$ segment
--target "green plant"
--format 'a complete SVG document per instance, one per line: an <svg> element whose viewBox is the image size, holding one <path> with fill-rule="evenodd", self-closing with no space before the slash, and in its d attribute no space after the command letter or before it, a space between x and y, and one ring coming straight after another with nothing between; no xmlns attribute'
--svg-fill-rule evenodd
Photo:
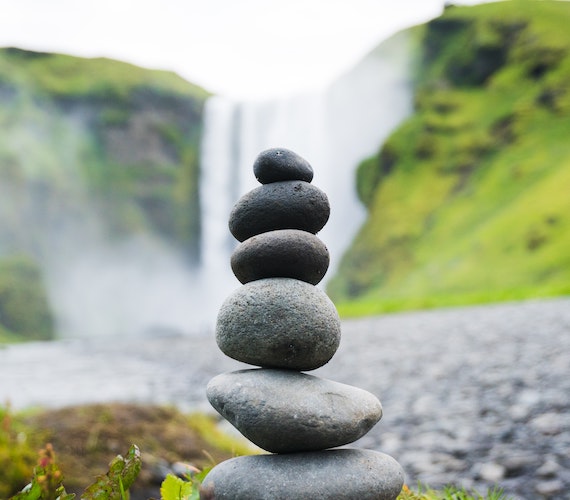
<svg viewBox="0 0 570 500"><path fill-rule="evenodd" d="M209 471L209 468L200 471L192 467L194 474L189 472L185 478L179 478L169 473L161 485L161 500L199 500L200 496L199 486L206 475Z"/></svg>
<svg viewBox="0 0 570 500"><path fill-rule="evenodd" d="M54 337L54 322L43 281L41 271L37 264L29 257L20 255L0 258L0 342L3 337L22 340L48 340Z"/></svg>
<svg viewBox="0 0 570 500"><path fill-rule="evenodd" d="M465 488L459 489L452 486L447 486L440 492L433 490L428 487L424 487L420 484L417 491L412 491L408 486L404 485L402 491L396 500L510 500L500 489L496 488L489 490L485 496L480 494L475 491L469 493Z"/></svg>
<svg viewBox="0 0 570 500"><path fill-rule="evenodd" d="M63 475L57 464L55 454L51 445L49 443L45 449L40 450L39 455L38 464L34 469L32 481L20 492L10 500L74 500L75 494L67 494L63 485Z"/></svg>
<svg viewBox="0 0 570 500"><path fill-rule="evenodd" d="M29 476L29 472L35 463L36 457L36 452L34 448L30 443L28 438L29 432L29 428L22 423L21 419L15 417L9 407L0 407L0 498L4 498L11 492L23 487L26 483Z"/></svg>

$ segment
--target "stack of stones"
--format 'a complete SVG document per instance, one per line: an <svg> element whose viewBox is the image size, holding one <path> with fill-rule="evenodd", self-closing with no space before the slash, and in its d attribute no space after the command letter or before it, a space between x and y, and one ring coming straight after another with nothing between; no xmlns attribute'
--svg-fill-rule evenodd
<svg viewBox="0 0 570 500"><path fill-rule="evenodd" d="M243 285L225 300L219 312L216 328L216 338L219 348L231 358L259 367L221 374L210 381L206 393L212 406L247 438L270 454L237 457L224 462L212 469L202 484L201 499L395 499L401 490L404 476L400 465L390 456L374 451L339 447L353 442L367 433L382 417L382 405L374 395L361 389L303 373L321 367L332 358L340 343L340 321L335 307L326 294L315 286L321 281L329 265L329 252L316 234L326 223L331 212L326 194L312 184L313 170L309 163L293 152L285 149L271 149L261 153L254 163L254 174L262 185L246 194L234 205L229 222L231 234L240 241L231 258L232 271Z"/></svg>

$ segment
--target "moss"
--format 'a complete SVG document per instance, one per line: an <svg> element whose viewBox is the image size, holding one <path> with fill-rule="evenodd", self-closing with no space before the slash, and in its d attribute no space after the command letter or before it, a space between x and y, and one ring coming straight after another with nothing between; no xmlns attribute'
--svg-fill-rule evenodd
<svg viewBox="0 0 570 500"><path fill-rule="evenodd" d="M329 283L328 291L345 315L408 308L417 308L546 296L569 293L570 257L567 250L570 239L570 200L567 188L570 183L570 121L568 92L563 88L570 83L570 35L565 27L570 20L570 3L512 1L446 9L442 17L427 24L424 41L418 49L423 55L415 93L415 113L394 132L380 151L389 147L395 161L387 173L382 171L381 154L364 161L358 173L371 184L363 193L370 216L342 260L337 274ZM498 56L491 48L504 51Z"/></svg>
<svg viewBox="0 0 570 500"><path fill-rule="evenodd" d="M0 326L4 331L6 337L12 339L16 338L24 340L48 340L54 338L54 324L41 273L39 267L29 258L22 256L0 258Z"/></svg>
<svg viewBox="0 0 570 500"><path fill-rule="evenodd" d="M249 454L257 452L245 440L225 435L218 429L216 419L200 414L187 415L171 407L113 403L78 406L52 410L39 410L11 416L14 428L13 439L17 439L15 431L25 438L29 448L36 450L50 442L58 456L58 463L64 475L67 491L79 494L98 475L106 472L109 461L135 443L141 451L143 467L140 474L131 491L139 497L160 497L159 484L156 480L156 470L177 462L184 462L200 468L206 467L241 454ZM0 484L6 484L2 480L2 474L12 474L13 462L6 462L4 468L0 468ZM5 449L14 454L14 445L12 441ZM2 454L2 431L0 427L0 461ZM31 462L27 453L22 469ZM32 466L27 469L27 478L31 475ZM10 493L15 493L18 488L12 488ZM3 411L0 407L0 423Z"/></svg>

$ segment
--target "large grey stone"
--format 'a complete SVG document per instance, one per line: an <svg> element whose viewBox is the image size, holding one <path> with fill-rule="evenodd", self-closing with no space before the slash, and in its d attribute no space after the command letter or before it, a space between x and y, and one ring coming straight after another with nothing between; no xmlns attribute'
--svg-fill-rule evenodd
<svg viewBox="0 0 570 500"><path fill-rule="evenodd" d="M283 148L273 148L261 152L256 159L253 166L254 175L260 183L264 184L281 181L292 180L300 180L311 183L313 176L313 168L306 160L293 151Z"/></svg>
<svg viewBox="0 0 570 500"><path fill-rule="evenodd" d="M223 462L213 468L202 483L201 498L205 500L293 500L395 500L403 487L404 473L400 465L391 456L375 451L351 449L337 449L324 451L298 454L272 455L258 455L238 457Z"/></svg>
<svg viewBox="0 0 570 500"><path fill-rule="evenodd" d="M341 326L339 316L333 303L323 291L314 286L299 280L287 278L270 278L250 282L233 292L223 303L218 314L216 326L216 340L219 347L227 356L252 365L300 370L312 370L324 365L332 358L339 346L341 334Z"/></svg>
<svg viewBox="0 0 570 500"><path fill-rule="evenodd" d="M212 378L207 387L207 397L214 408L246 437L262 449L276 453L285 453L326 449L341 446L357 440L369 431L382 416L382 408L378 399L372 394L362 389L290 370L264 369L251 369L222 374Z"/></svg>
<svg viewBox="0 0 570 500"><path fill-rule="evenodd" d="M287 277L305 281L314 285L320 282L328 269L329 261L329 252L324 243L317 237L309 232L291 229L265 232L247 239L236 248L231 257L231 266L234 273L240 282L244 283L268 277Z"/></svg>
<svg viewBox="0 0 570 500"><path fill-rule="evenodd" d="M298 229L315 234L322 229L328 220L330 213L330 206L326 194L317 187L304 181L283 181L263 185L245 194L238 200L230 214L229 223L229 228L233 236L239 241L243 241L257 234L278 229Z"/></svg>

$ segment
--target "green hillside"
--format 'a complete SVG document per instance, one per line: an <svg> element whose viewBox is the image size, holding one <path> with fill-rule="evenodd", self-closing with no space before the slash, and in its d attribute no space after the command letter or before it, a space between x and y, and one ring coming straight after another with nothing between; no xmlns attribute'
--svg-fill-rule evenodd
<svg viewBox="0 0 570 500"><path fill-rule="evenodd" d="M10 48L0 49L0 247L0 341L16 333L31 337L46 337L51 326L46 292L40 290L48 268L70 265L72 257L99 244L141 238L166 242L185 256L188 263L196 262L199 256L200 225L199 206L199 147L207 92L171 72L148 70L125 63L102 58L90 59ZM38 296L39 317L46 318L44 327L30 333L24 297ZM36 271L33 291L30 282L17 284L17 278L28 276L17 263L23 262ZM7 283L28 293L12 293L7 307ZM22 312L22 325L17 324L15 313L6 314L8 308Z"/></svg>
<svg viewBox="0 0 570 500"><path fill-rule="evenodd" d="M421 27L418 45L419 62L415 92L415 113L398 128L381 147L377 155L363 162L357 170L358 194L368 210L368 217L327 289L344 315L366 314L384 311L570 294L570 29L570 2L515 0L469 7L447 7L443 15Z"/></svg>

